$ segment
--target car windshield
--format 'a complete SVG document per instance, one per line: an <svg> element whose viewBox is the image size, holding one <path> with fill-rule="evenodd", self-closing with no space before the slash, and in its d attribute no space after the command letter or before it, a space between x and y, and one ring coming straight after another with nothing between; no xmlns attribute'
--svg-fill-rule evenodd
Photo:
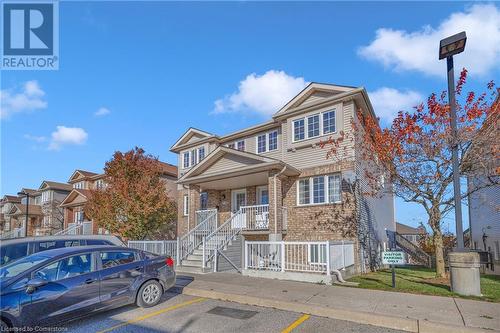
<svg viewBox="0 0 500 333"><path fill-rule="evenodd" d="M48 256L40 254L34 254L29 256L28 256L13 262L4 266L0 268L0 279L6 279L14 277L22 273L28 269L50 258Z"/></svg>

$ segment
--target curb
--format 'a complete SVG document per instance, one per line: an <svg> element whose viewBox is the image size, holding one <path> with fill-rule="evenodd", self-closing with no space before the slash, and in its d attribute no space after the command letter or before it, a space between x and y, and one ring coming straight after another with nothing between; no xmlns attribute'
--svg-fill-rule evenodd
<svg viewBox="0 0 500 333"><path fill-rule="evenodd" d="M462 326L448 325L430 321L407 318L377 314L367 312L347 310L338 308L325 307L293 302L280 301L244 295L233 294L209 290L193 288L187 286L182 289L182 294L234 302L249 305L274 308L282 310L308 314L323 317L348 321L410 332L421 333L485 333L500 332L495 330L475 328Z"/></svg>

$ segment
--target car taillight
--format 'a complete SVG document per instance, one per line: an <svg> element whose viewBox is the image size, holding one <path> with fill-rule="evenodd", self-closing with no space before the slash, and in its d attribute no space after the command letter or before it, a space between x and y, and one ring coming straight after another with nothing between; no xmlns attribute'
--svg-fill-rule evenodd
<svg viewBox="0 0 500 333"><path fill-rule="evenodd" d="M167 266L172 267L174 266L174 260L170 257L168 257L165 262Z"/></svg>

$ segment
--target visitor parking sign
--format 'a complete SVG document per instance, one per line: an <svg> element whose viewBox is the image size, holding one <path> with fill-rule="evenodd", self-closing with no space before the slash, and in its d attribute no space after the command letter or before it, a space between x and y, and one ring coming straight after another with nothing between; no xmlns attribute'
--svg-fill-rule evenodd
<svg viewBox="0 0 500 333"><path fill-rule="evenodd" d="M382 263L388 265L405 265L406 263L406 257L404 252L402 251L384 251L386 252L382 252Z"/></svg>

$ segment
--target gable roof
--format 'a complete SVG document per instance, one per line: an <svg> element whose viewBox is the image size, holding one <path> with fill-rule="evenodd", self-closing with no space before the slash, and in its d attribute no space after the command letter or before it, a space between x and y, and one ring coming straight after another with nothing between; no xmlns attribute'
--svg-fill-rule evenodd
<svg viewBox="0 0 500 333"><path fill-rule="evenodd" d="M247 152L241 151L223 146L219 146L213 151L202 161L192 168L178 180L178 183L186 183L207 178L211 178L226 174L245 174L272 169L286 168L286 174L291 174L298 175L300 172L296 169L279 160ZM210 169L217 165L217 170L210 170ZM224 159L224 163L218 163Z"/></svg>
<svg viewBox="0 0 500 333"><path fill-rule="evenodd" d="M59 207L70 206L73 201L79 196L80 196L85 199L86 202L90 194L90 190L82 189L73 189L65 198L61 203Z"/></svg>
<svg viewBox="0 0 500 333"><path fill-rule="evenodd" d="M279 110L274 115L280 115L284 113L288 110L297 107L301 105L310 97L315 93L320 92L327 93L327 95L333 96L337 94L351 91L357 87L345 86L322 83L313 82L308 85L300 92L288 102Z"/></svg>
<svg viewBox="0 0 500 333"><path fill-rule="evenodd" d="M97 173L92 172L78 169L76 170L75 170L68 180L68 183L72 183L75 182L81 178L86 179L97 175Z"/></svg>
<svg viewBox="0 0 500 333"><path fill-rule="evenodd" d="M18 203L14 204L9 213L11 215L25 215L26 213L26 205ZM41 206L37 205L28 205L28 215L34 215L38 216L43 215L42 213Z"/></svg>
<svg viewBox="0 0 500 333"><path fill-rule="evenodd" d="M174 144L170 149L171 151L178 149L180 145L181 146L186 143L194 136L199 136L201 137L198 141L205 139L213 138L217 138L217 136L211 133L197 129L196 128L190 127Z"/></svg>
<svg viewBox="0 0 500 333"><path fill-rule="evenodd" d="M12 195L4 195L2 202L20 203L21 201L21 197L16 196Z"/></svg>
<svg viewBox="0 0 500 333"><path fill-rule="evenodd" d="M421 235L426 233L425 229L418 227L417 228L413 227L397 222L396 223L396 232L403 235Z"/></svg>
<svg viewBox="0 0 500 333"><path fill-rule="evenodd" d="M165 175L169 175L175 177L179 176L178 175L178 170L177 166L165 162L159 161L158 161L164 174Z"/></svg>
<svg viewBox="0 0 500 333"><path fill-rule="evenodd" d="M72 186L70 184L57 182L51 181L43 181L39 188L39 190L52 189L57 190L70 191L72 190Z"/></svg>

